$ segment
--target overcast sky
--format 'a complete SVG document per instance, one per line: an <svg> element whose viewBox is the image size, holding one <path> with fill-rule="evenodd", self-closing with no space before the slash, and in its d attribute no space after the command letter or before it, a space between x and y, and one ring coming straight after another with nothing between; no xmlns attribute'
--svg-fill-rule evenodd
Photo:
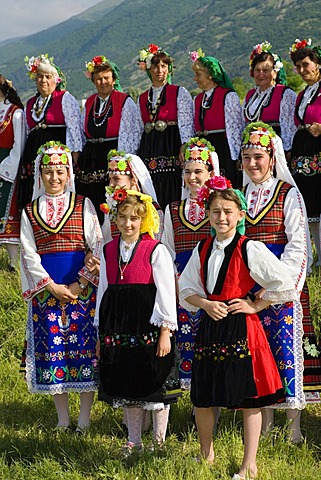
<svg viewBox="0 0 321 480"><path fill-rule="evenodd" d="M0 41L19 36L27 36L57 24L71 17L80 13L96 4L102 0L0 0L1 11L0 18Z"/></svg>

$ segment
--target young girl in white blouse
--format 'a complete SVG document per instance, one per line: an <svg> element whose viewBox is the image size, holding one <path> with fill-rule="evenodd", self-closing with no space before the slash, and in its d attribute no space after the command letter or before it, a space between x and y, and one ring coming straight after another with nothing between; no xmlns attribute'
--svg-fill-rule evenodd
<svg viewBox="0 0 321 480"><path fill-rule="evenodd" d="M29 392L34 393L46 393L52 395L58 415L57 429L65 430L71 426L68 407L68 392L80 392L80 409L77 430L80 434L89 426L91 406L96 388L95 370L97 359L95 353L97 333L94 323L94 316L96 300L96 288L98 281L97 271L89 271L85 265L85 258L94 257L98 263L102 248L102 237L95 210L90 200L75 193L73 178L72 159L70 149L58 142L51 141L39 148L35 164L33 199L23 210L21 221L21 275L24 300L29 300L27 326L26 376Z"/></svg>
<svg viewBox="0 0 321 480"><path fill-rule="evenodd" d="M281 264L261 242L250 241L243 235L246 204L243 194L237 190L233 190L224 177L214 177L206 183L210 189L203 187L199 193L200 199L206 199L209 219L215 235L199 243L179 280L181 305L192 311L201 307L204 311L196 339L191 390L191 399L195 407L196 422L200 440L201 454L210 464L214 461L213 441L214 411L213 407L220 406L243 410L244 432L244 456L239 472L232 476L234 480L255 478L257 474L256 456L261 427L261 416L260 407L278 402L284 398L284 392L278 371L257 313L266 306L284 299L290 300L296 295L294 284ZM249 292L257 281L267 289L264 298L250 299Z"/></svg>
<svg viewBox="0 0 321 480"><path fill-rule="evenodd" d="M111 208L110 215L115 218L120 234L104 246L102 258L97 303L97 322L99 312L99 327L100 359L99 363L100 379L99 399L106 401L115 407L124 407L128 430L128 440L124 448L125 455L142 448L142 426L144 410L153 410L154 442L159 445L164 442L167 427L170 401L175 401L176 395L169 395L165 382L169 375L174 361L174 337L171 332L177 329L174 272L171 258L165 246L153 239L154 232L158 230L159 218L151 197L136 191L119 187L114 190L109 187L107 201Z"/></svg>

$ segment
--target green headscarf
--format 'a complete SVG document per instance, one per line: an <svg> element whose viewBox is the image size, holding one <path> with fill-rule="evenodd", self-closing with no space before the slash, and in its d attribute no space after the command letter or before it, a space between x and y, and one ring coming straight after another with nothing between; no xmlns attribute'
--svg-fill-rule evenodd
<svg viewBox="0 0 321 480"><path fill-rule="evenodd" d="M200 57L196 60L200 63L206 68L212 77L214 82L220 86L224 88L228 88L234 90L232 83L224 69L222 65L216 58L209 56L203 56L205 57Z"/></svg>

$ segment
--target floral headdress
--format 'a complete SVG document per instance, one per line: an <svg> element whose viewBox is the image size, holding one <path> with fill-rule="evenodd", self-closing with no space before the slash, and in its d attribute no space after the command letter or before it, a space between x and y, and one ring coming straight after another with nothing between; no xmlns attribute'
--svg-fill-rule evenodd
<svg viewBox="0 0 321 480"><path fill-rule="evenodd" d="M274 151L274 144L272 140L276 135L272 127L264 122L253 122L248 125L244 130L242 136L242 149L251 148L255 148L262 149L267 151L272 150Z"/></svg>
<svg viewBox="0 0 321 480"><path fill-rule="evenodd" d="M231 81L225 71L221 63L215 58L210 56L206 56L202 50L203 49L199 48L195 51L189 52L190 58L193 63L193 70L197 70L198 66L199 65L195 62L199 62L204 68L206 68L215 83L224 88L234 89Z"/></svg>
<svg viewBox="0 0 321 480"><path fill-rule="evenodd" d="M148 48L144 48L139 51L138 65L140 69L146 72L151 80L151 76L149 71L151 67L152 58L153 58L155 54L162 53L169 57L171 61L168 66L168 77L167 79L169 83L173 69L173 64L174 60L167 52L163 50L163 48L155 44L150 44Z"/></svg>
<svg viewBox="0 0 321 480"><path fill-rule="evenodd" d="M247 211L247 203L243 193L237 189L233 189L231 182L225 177L221 176L215 176L207 180L203 186L199 190L198 188L197 197L198 203L208 209L209 205L208 206L209 197L213 191L223 191L229 189L235 193L239 199L241 204L241 210ZM244 235L245 231L245 218L243 218L238 224L236 228L239 233ZM212 226L211 230L213 235L216 233L214 228Z"/></svg>
<svg viewBox="0 0 321 480"><path fill-rule="evenodd" d="M57 65L55 65L53 61L55 57L51 57L47 54L41 54L36 57L32 56L32 57L25 56L24 60L27 71L27 75L33 80L36 80L37 73L39 66L43 65L47 65L53 68L57 72L57 76L55 76L55 80L57 85L55 90L65 90L66 86L66 78L64 74Z"/></svg>
<svg viewBox="0 0 321 480"><path fill-rule="evenodd" d="M87 79L93 80L92 79L95 72L95 68L100 66L101 65L111 68L114 74L115 78L114 89L119 91L123 91L120 85L119 76L119 69L117 65L106 57L102 55L100 55L92 58L92 60L88 62L85 62L86 70L83 72Z"/></svg>
<svg viewBox="0 0 321 480"><path fill-rule="evenodd" d="M252 78L254 76L253 72L253 68L252 64L255 57L263 53L267 53L271 55L273 59L274 64L273 68L276 73L277 71L277 76L276 83L282 84L286 85L286 75L281 57L279 55L272 52L272 44L266 40L265 41L254 46L250 56L249 64L250 74Z"/></svg>
<svg viewBox="0 0 321 480"><path fill-rule="evenodd" d="M289 50L290 54L299 50L306 48L313 48L312 46L312 42L311 38L301 40L297 38L290 48Z"/></svg>
<svg viewBox="0 0 321 480"><path fill-rule="evenodd" d="M210 142L203 138L193 137L185 144L184 149L184 155L185 163L192 162L196 162L210 165L214 167L213 162L212 153L215 152L215 149Z"/></svg>
<svg viewBox="0 0 321 480"><path fill-rule="evenodd" d="M67 191L75 192L74 177L72 162L72 157L70 149L65 145L57 141L49 141L41 146L38 150L35 162L35 170L33 191L32 200L33 200L45 193L45 188L42 179L41 170L48 167L53 168L57 167L59 168L64 167L68 168L69 173L66 188Z"/></svg>
<svg viewBox="0 0 321 480"><path fill-rule="evenodd" d="M114 149L110 151L107 157L108 163L108 174L109 174L132 175L132 171L130 167L130 163L132 158L130 154L126 154L126 152L122 151L118 151Z"/></svg>
<svg viewBox="0 0 321 480"><path fill-rule="evenodd" d="M132 195L139 197L146 207L146 215L142 219L140 229L140 233L148 233L153 239L155 233L158 233L159 229L159 216L152 202L152 197L143 193L133 190L126 190L118 185L115 189L108 186L106 189L106 203L100 205L100 209L106 214L109 214L110 220L116 221L117 217L117 211L118 207L127 197Z"/></svg>

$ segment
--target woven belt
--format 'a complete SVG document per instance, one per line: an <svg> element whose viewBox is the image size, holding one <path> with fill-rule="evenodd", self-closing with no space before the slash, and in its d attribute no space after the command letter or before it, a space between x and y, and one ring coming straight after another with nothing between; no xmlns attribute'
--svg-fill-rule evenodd
<svg viewBox="0 0 321 480"><path fill-rule="evenodd" d="M31 131L41 129L54 128L65 127L66 129L66 125L58 125L52 124L54 125L49 125L42 123L40 123L38 124L29 131Z"/></svg>
<svg viewBox="0 0 321 480"><path fill-rule="evenodd" d="M106 138L101 137L97 138L89 138L88 137L87 142L94 143L101 143L110 141L119 139L117 138L119 137L110 137Z"/></svg>
<svg viewBox="0 0 321 480"><path fill-rule="evenodd" d="M147 122L144 127L145 133L148 134L154 129L157 131L161 132L165 130L168 126L173 126L178 124L178 122L176 121L167 121L159 120L155 122Z"/></svg>
<svg viewBox="0 0 321 480"><path fill-rule="evenodd" d="M196 132L196 136L200 137L201 136L206 136L212 133L223 133L227 130L225 129L219 129L215 130L208 130L198 131Z"/></svg>

